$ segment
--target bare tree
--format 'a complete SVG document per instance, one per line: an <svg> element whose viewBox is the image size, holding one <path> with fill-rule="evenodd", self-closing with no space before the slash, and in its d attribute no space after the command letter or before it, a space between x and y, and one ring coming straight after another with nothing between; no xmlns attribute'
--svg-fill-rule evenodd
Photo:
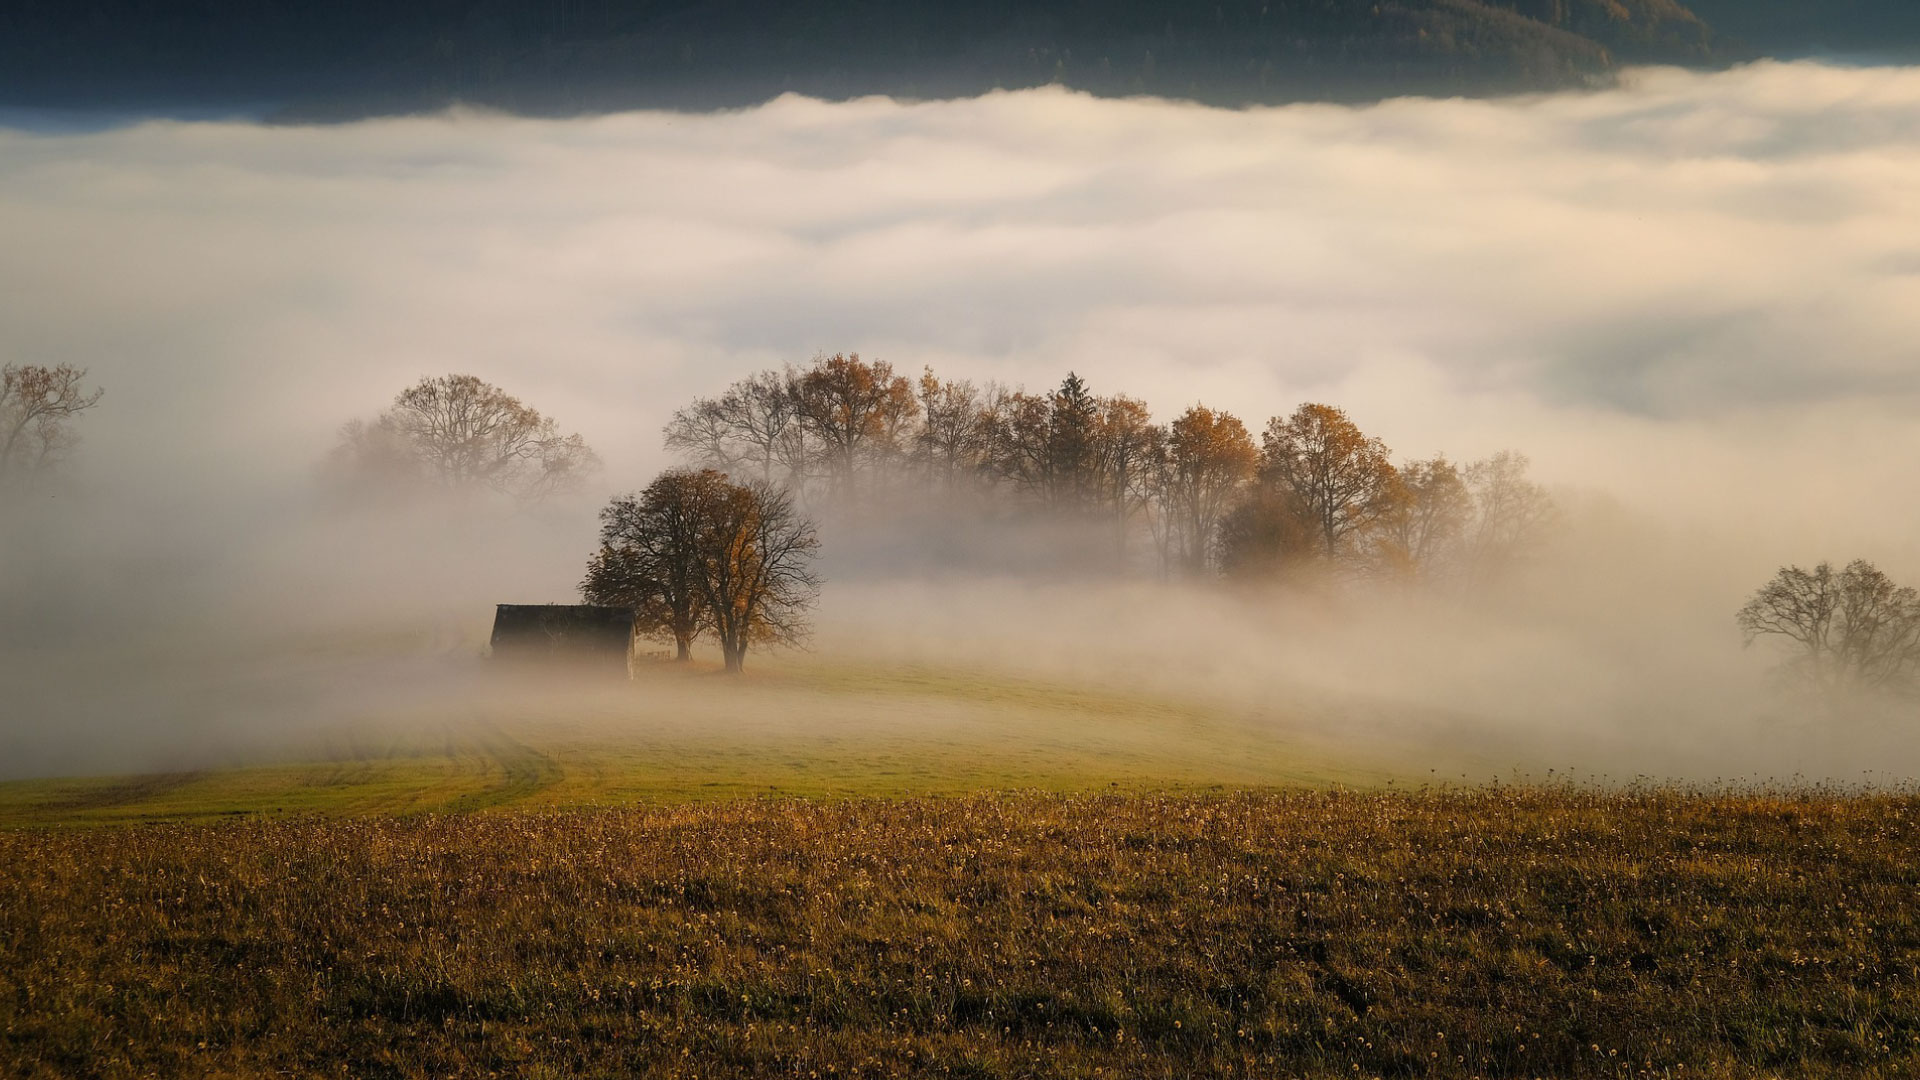
<svg viewBox="0 0 1920 1080"><path fill-rule="evenodd" d="M1055 445L1051 439L1051 402L1047 397L1014 389L991 402L987 463L989 474L996 483L1019 499L1034 505L1048 506L1054 472L1052 453Z"/></svg>
<svg viewBox="0 0 1920 1080"><path fill-rule="evenodd" d="M784 372L766 370L737 383L723 397L724 413L738 433L739 440L750 449L758 468L759 478L770 483L783 481L795 491L803 490L806 478L809 452L793 386L795 375L791 368Z"/></svg>
<svg viewBox="0 0 1920 1080"><path fill-rule="evenodd" d="M600 465L597 457L578 434L561 434L555 422L506 392L469 374L427 378L397 395L393 406L373 421L348 424L329 462L335 480L346 486L363 486L375 477L388 484L398 477L404 482L430 481L453 491L490 489L527 502L574 489Z"/></svg>
<svg viewBox="0 0 1920 1080"><path fill-rule="evenodd" d="M797 490L803 486L806 470L806 445L793 386L794 373L765 370L734 383L718 398L703 398L676 412L663 431L666 448L696 465L737 475L746 470L769 482L782 482Z"/></svg>
<svg viewBox="0 0 1920 1080"><path fill-rule="evenodd" d="M1826 561L1809 571L1793 565L1782 569L1735 616L1748 645L1762 637L1781 637L1791 643L1794 655L1789 668L1828 695L1862 689L1909 689L1920 674L1920 591L1898 585L1870 563L1857 559L1837 574Z"/></svg>
<svg viewBox="0 0 1920 1080"><path fill-rule="evenodd" d="M1559 513L1546 489L1528 478L1529 458L1515 451L1503 451L1468 466L1462 476L1472 498L1472 514L1464 534L1466 570L1470 577L1483 579L1500 573L1544 543Z"/></svg>
<svg viewBox="0 0 1920 1080"><path fill-rule="evenodd" d="M692 643L708 622L707 592L701 581L704 569L700 551L703 525L699 510L714 499L712 489L726 481L714 471L673 471L660 475L643 493L616 497L601 512L600 550L590 561L580 589L586 602L631 608L636 614L636 631L645 636L669 638L675 643L677 660L689 660Z"/></svg>
<svg viewBox="0 0 1920 1080"><path fill-rule="evenodd" d="M0 368L0 478L42 471L59 460L78 440L72 429L73 418L96 405L104 394L100 388L85 389L86 370L63 364L52 367L10 364Z"/></svg>
<svg viewBox="0 0 1920 1080"><path fill-rule="evenodd" d="M662 433L665 448L692 466L730 473L739 465L746 451L721 398L699 398L673 414Z"/></svg>
<svg viewBox="0 0 1920 1080"><path fill-rule="evenodd" d="M1264 431L1261 467L1262 481L1285 492L1319 538L1322 554L1330 559L1350 552L1353 539L1390 511L1397 493L1398 478L1385 445L1379 439L1365 436L1341 409L1322 404L1302 404L1289 418L1274 418Z"/></svg>
<svg viewBox="0 0 1920 1080"><path fill-rule="evenodd" d="M917 387L922 420L917 437L919 461L926 471L928 494L949 497L964 486L970 486L981 474L991 439L990 401L999 396L991 385L985 394L973 383L965 380L940 380L930 367L924 370Z"/></svg>

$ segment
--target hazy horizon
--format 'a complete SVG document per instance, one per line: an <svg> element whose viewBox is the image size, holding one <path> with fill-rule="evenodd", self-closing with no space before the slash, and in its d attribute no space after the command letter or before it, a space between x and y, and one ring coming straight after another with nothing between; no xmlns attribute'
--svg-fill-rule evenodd
<svg viewBox="0 0 1920 1080"><path fill-rule="evenodd" d="M1321 710L1344 693L1451 712L1495 744L1578 730L1622 771L1716 776L1706 749L1725 738L1732 770L1834 776L1914 767L1878 735L1851 743L1811 731L1759 746L1749 737L1770 705L1759 656L1741 652L1731 613L1778 565L1870 557L1901 581L1920 580L1920 505L1910 494L1920 443L1920 68L1766 62L1719 73L1640 68L1615 89L1571 94L1229 110L1041 89L938 102L780 100L740 112L525 119L469 111L314 127L162 120L57 135L0 128L1 362L78 364L106 391L56 495L3 508L0 630L28 706L0 722L0 744L19 750L0 776L120 761L103 733L181 723L232 732L257 721L217 670L247 644L348 624L447 626L450 644L501 601L570 600L603 502L671 463L658 433L673 410L756 370L852 350L901 370L1049 388L1074 370L1098 393L1141 397L1163 422L1195 402L1236 413L1252 430L1306 400L1338 405L1403 459L1520 449L1569 511L1570 531L1526 586L1466 613L1348 603L1314 631L1209 588L1177 603L1170 619L1260 628L1221 648L1162 623L1113 632L1152 586L1128 582L1074 596L1015 576L957 584L832 561L818 645L905 663L940 658L1255 701L1289 693ZM313 472L346 420L371 416L420 376L467 371L504 387L587 439L606 463L582 495L525 514L447 524L425 509L373 524L317 508ZM275 682L273 658L247 655L229 673L306 725L359 709L321 664ZM118 669L124 685L76 694L46 672ZM167 679L124 659L159 654Z"/></svg>

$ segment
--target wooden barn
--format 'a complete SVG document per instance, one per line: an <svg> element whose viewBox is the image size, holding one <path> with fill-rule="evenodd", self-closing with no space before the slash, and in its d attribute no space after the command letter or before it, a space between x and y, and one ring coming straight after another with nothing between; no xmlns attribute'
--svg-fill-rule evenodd
<svg viewBox="0 0 1920 1080"><path fill-rule="evenodd" d="M499 661L547 665L562 664L602 669L611 674L628 674L634 639L635 614L631 609L607 606L546 604L540 605L498 604L491 637L492 656Z"/></svg>

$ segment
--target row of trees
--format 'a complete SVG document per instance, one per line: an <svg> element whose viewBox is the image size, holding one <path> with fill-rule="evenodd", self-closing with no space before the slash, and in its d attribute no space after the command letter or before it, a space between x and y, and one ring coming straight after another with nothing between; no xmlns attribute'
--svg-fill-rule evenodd
<svg viewBox="0 0 1920 1080"><path fill-rule="evenodd" d="M758 372L677 411L664 429L666 447L692 464L780 487L809 502L857 513L892 507L1036 514L1099 525L1111 536L1110 552L1122 563L1149 550L1165 572L1263 574L1309 564L1330 564L1413 577L1482 573L1510 561L1540 539L1555 513L1547 492L1528 478L1526 457L1509 451L1462 467L1443 457L1394 464L1389 449L1334 406L1312 403L1268 422L1257 440L1233 414L1196 404L1166 424L1156 423L1144 403L1127 395L1098 396L1074 373L1047 393L941 378L930 369L911 380L883 362L836 354L817 358L808 366Z"/></svg>
<svg viewBox="0 0 1920 1080"><path fill-rule="evenodd" d="M835 354L800 367L754 374L673 414L665 441L692 466L663 473L642 492L617 497L603 510L600 543L580 587L585 600L636 609L643 631L673 640L682 659L702 633L717 639L728 669L738 671L751 644L799 640L819 583L811 568L819 543L806 506L872 523L884 515L957 514L1003 522L1034 518L1077 526L1066 535L1074 561L1156 564L1164 573L1266 575L1326 566L1412 578L1481 574L1510 561L1540 539L1554 515L1550 498L1526 476L1526 458L1509 452L1461 467L1442 457L1395 464L1387 447L1334 406L1310 403L1267 423L1257 439L1234 415L1198 404L1160 424L1138 398L1096 395L1076 373L1046 394L940 378L929 369L911 381L882 362ZM468 374L421 379L376 417L347 424L324 470L338 493L412 498L424 490L495 492L526 502L577 488L600 464L585 442L510 394Z"/></svg>
<svg viewBox="0 0 1920 1080"><path fill-rule="evenodd" d="M85 386L87 371L68 365L44 366L10 364L0 368L0 486L45 472L64 458L78 441L75 425L76 417L98 404L104 391Z"/></svg>

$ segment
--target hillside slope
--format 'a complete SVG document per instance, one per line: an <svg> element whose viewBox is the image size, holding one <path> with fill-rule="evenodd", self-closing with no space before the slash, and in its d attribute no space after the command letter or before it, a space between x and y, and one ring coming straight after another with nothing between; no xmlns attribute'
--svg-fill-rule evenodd
<svg viewBox="0 0 1920 1080"><path fill-rule="evenodd" d="M399 7L368 0L314 6L286 0L17 0L0 11L0 104L264 103L345 114L412 109L462 100L534 112L565 112L646 105L700 108L751 103L790 90L833 98L875 93L933 98L1057 82L1103 94L1149 93L1228 104L1307 99L1367 98L1400 93L1481 93L1577 86L1600 78L1621 61L1711 62L1715 56L1709 27L1675 0L1222 0L1198 5L1159 0L977 0L917 0L786 3L775 0L437 0Z"/></svg>

